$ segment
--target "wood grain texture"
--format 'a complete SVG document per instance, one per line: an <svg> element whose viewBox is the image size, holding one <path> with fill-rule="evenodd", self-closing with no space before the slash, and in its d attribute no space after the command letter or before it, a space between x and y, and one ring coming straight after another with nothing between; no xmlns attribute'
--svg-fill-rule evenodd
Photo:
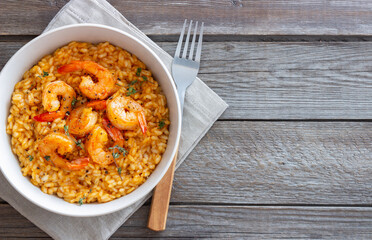
<svg viewBox="0 0 372 240"><path fill-rule="evenodd" d="M368 42L326 43L268 43L246 42L214 42L203 44L202 62L199 77L230 105L221 118L225 120L246 119L372 119L372 68L370 63L372 59L372 43ZM0 42L0 54L4 57L0 59L0 68L25 42ZM158 42L160 46L173 56L176 43L165 42Z"/></svg>
<svg viewBox="0 0 372 240"><path fill-rule="evenodd" d="M172 239L179 238L201 238L238 239L250 237L263 239L290 238L302 238L333 239L337 238L368 239L372 237L372 209L355 207L289 207L245 206L199 206L181 205L177 206L171 205L169 212L169 221L167 229L162 232L154 232L146 228L146 217L149 210L149 206L142 207L121 227L117 231L110 239L137 238L168 238ZM43 238L49 237L8 205L0 204L0 239Z"/></svg>
<svg viewBox="0 0 372 240"><path fill-rule="evenodd" d="M372 119L372 69L370 63L372 59L371 43L259 43L225 42L223 43L209 43L203 44L202 60L199 77L230 105L221 118L226 119ZM162 47L173 55L175 44L171 45L160 43Z"/></svg>
<svg viewBox="0 0 372 240"><path fill-rule="evenodd" d="M118 0L108 0L112 5L125 15L127 19L147 34L160 35L179 34L179 30L185 18L205 21L205 34L210 35L226 34L237 35L347 35L372 35L372 3L368 0L351 0L347 1L337 0L330 1L316 0L304 0L300 1L286 0L279 1L271 0L258 1L240 0L204 0L200 1L190 0L164 1L149 0L144 2L133 0L122 1ZM30 34L36 35L41 33L47 24L68 0L51 0L47 1L37 0L20 1L4 0L0 2L0 33L6 35L17 34L21 35Z"/></svg>
<svg viewBox="0 0 372 240"><path fill-rule="evenodd" d="M150 238L171 239L201 238L238 239L246 238L259 239L287 238L358 239L372 239L372 197L371 193L372 171L372 93L371 42L352 42L357 41L372 41L372 3L368 0L303 0L299 1L285 0L277 1L219 0L133 1L107 0L140 29L158 41L161 47L173 56L178 34L185 18L204 21L205 29L200 78L230 105L220 120L211 129L176 172L166 231L156 233L146 228L150 202L138 210L110 239L146 239ZM34 36L40 34L54 16L69 0L32 0L22 1L2 0L0 6L0 69L19 48ZM7 203L0 199L0 239L51 239L45 233L23 217ZM318 42L319 38L332 42ZM312 42L300 43L295 40Z"/></svg>
<svg viewBox="0 0 372 240"><path fill-rule="evenodd" d="M176 204L186 203L191 204L255 204L284 205L288 204L305 205L340 205L369 206L372 202L371 188L372 178L372 122L270 122L218 121L210 130L176 172L172 193L171 203Z"/></svg>
<svg viewBox="0 0 372 240"><path fill-rule="evenodd" d="M216 123L196 147L176 172L172 197L172 202L200 203L251 204L304 204L327 205L370 205L372 201L371 189L372 177L372 122L359 123L355 122L259 122L223 121Z"/></svg>
<svg viewBox="0 0 372 240"><path fill-rule="evenodd" d="M170 202L173 183L174 175L178 152L177 152L173 159L173 160L169 168L159 183L158 183L153 192L149 214L147 226L150 229L154 231L162 231L166 229L166 225L169 206Z"/></svg>

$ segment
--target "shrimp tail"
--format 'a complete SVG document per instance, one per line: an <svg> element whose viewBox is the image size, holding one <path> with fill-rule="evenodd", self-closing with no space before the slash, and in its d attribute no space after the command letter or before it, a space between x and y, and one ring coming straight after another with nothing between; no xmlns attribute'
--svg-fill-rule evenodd
<svg viewBox="0 0 372 240"><path fill-rule="evenodd" d="M70 170L79 170L84 168L89 164L90 158L86 157L84 158L80 158L73 160L68 163L67 164L67 168Z"/></svg>
<svg viewBox="0 0 372 240"><path fill-rule="evenodd" d="M88 107L92 107L95 110L102 110L106 109L107 103L106 105L106 100L94 100L89 102L85 105Z"/></svg>
<svg viewBox="0 0 372 240"><path fill-rule="evenodd" d="M51 122L58 118L62 117L64 115L57 111L55 112L47 112L37 115L33 117L34 120L40 122Z"/></svg>
<svg viewBox="0 0 372 240"><path fill-rule="evenodd" d="M82 67L79 61L73 61L70 63L62 66L57 69L58 73L63 74L64 74L80 70L82 69Z"/></svg>
<svg viewBox="0 0 372 240"><path fill-rule="evenodd" d="M138 119L141 130L143 134L145 134L147 130L147 125L145 116L144 112L140 112L138 115Z"/></svg>
<svg viewBox="0 0 372 240"><path fill-rule="evenodd" d="M102 121L104 127L107 132L114 141L120 141L124 140L124 138L121 131L117 128L112 125L107 118L104 118Z"/></svg>

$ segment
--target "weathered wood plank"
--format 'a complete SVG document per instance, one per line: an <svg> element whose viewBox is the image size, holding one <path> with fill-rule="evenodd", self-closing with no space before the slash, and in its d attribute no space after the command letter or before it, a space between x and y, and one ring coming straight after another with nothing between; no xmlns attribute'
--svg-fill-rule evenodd
<svg viewBox="0 0 372 240"><path fill-rule="evenodd" d="M261 122L221 121L216 123L191 153L175 174L174 188L171 202L201 203L270 204L278 204L363 205L371 204L372 200L371 188L372 178L372 122Z"/></svg>
<svg viewBox="0 0 372 240"><path fill-rule="evenodd" d="M8 204L0 204L0 239L6 239L10 238L14 239L25 238L44 238L48 237L48 235L29 221Z"/></svg>
<svg viewBox="0 0 372 240"><path fill-rule="evenodd" d="M164 232L154 232L146 228L146 223L149 206L140 208L110 239L135 238L210 238L228 239L249 237L262 239L285 238L321 238L332 239L340 237L344 238L363 239L372 238L372 209L355 207L274 207L266 206L198 206L182 205L178 206L170 205L167 228ZM27 238L47 238L48 236L8 205L0 203L0 238L10 238L14 239Z"/></svg>
<svg viewBox="0 0 372 240"><path fill-rule="evenodd" d="M372 56L371 43L263 43L225 42L223 43L207 43L203 45L203 54L199 77L230 105L221 119L358 119L372 119L372 70L371 66ZM177 44L159 43L165 49L172 55Z"/></svg>
<svg viewBox="0 0 372 240"><path fill-rule="evenodd" d="M202 203L211 204L266 204L273 205L277 204L345 205L370 205L372 201L371 187L372 179L372 122L266 122L218 121L210 130L176 172L171 200L175 204L185 203L192 204L198 204Z"/></svg>
<svg viewBox="0 0 372 240"><path fill-rule="evenodd" d="M128 1L111 0L110 3L122 13L135 25L147 34L160 35L179 34L184 18L205 21L205 33L215 35L219 34L246 35L372 35L372 6L369 0L354 0L346 1L336 0L332 1L312 0L293 1L289 0L277 1L273 0L257 1L240 0L234 1L220 0L216 1L212 0L195 1L191 0L165 1L158 1L154 0L146 1L126 0ZM0 4L0 34L6 35L29 34L40 34L47 24L68 0L36 1L20 1L2 0Z"/></svg>
<svg viewBox="0 0 372 240"><path fill-rule="evenodd" d="M372 68L370 62L372 62L372 42L324 43L268 43L246 42L215 42L204 44L201 67L199 77L230 105L221 119L372 119ZM25 42L0 42L0 68ZM159 42L160 46L173 55L176 43L168 42Z"/></svg>

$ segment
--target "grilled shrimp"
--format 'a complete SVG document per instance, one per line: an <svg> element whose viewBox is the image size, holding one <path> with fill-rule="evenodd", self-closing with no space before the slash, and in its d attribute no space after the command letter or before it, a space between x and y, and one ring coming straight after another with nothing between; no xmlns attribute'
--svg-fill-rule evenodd
<svg viewBox="0 0 372 240"><path fill-rule="evenodd" d="M78 170L82 169L89 164L89 158L80 158L70 161L62 157L64 154L74 151L76 144L72 138L62 133L51 133L43 138L38 145L38 149L41 155L45 160L50 161L57 167L68 170Z"/></svg>
<svg viewBox="0 0 372 240"><path fill-rule="evenodd" d="M117 128L121 130L132 130L136 129L139 125L143 134L145 134L147 130L147 125L144 110L141 105L130 97L125 96L121 93L122 94L117 94L111 99L107 100L107 106L106 110L107 112L107 116L112 124Z"/></svg>
<svg viewBox="0 0 372 240"><path fill-rule="evenodd" d="M83 94L89 98L94 99L104 99L108 97L111 93L115 85L116 81L110 71L102 66L92 61L73 61L69 64L67 64L58 68L58 73L64 74L80 70L84 70L94 76L94 80L90 75L81 77L82 80L79 86L79 88Z"/></svg>
<svg viewBox="0 0 372 240"><path fill-rule="evenodd" d="M98 115L98 113L93 111L91 107L89 107L81 106L81 107L74 109L71 113L67 122L67 124L69 127L69 131L72 135L83 136L88 133L92 130L97 121Z"/></svg>
<svg viewBox="0 0 372 240"><path fill-rule="evenodd" d="M89 137L85 145L87 151L93 161L101 165L107 165L111 164L114 160L113 153L113 151L107 151L104 149L108 149L107 145L109 141L107 132L103 128L98 125L95 125L95 126L91 132ZM122 147L123 143L122 141L116 141L114 145L114 146L118 145L118 146Z"/></svg>
<svg viewBox="0 0 372 240"><path fill-rule="evenodd" d="M42 122L48 122L64 116L66 112L71 110L72 108L71 104L73 100L76 96L76 94L74 90L71 86L66 83L62 81L55 81L47 84L43 90L42 95L42 104L44 108L47 112L41 114L34 117L34 120Z"/></svg>

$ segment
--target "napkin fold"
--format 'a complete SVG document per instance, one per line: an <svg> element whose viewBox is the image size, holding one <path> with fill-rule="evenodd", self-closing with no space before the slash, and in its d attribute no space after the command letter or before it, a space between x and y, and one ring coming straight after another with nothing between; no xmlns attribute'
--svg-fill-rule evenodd
<svg viewBox="0 0 372 240"><path fill-rule="evenodd" d="M0 196L24 216L55 239L108 239L151 195L150 193L140 201L128 207L117 212L102 216L85 218L68 217L56 214L45 210L35 205L27 200L14 189L11 186L0 171ZM199 141L228 106L224 101L198 78L197 78L191 86L187 89L183 115L182 130L176 169L184 160ZM153 50L171 71L172 57L168 54L131 23L119 12L114 7L104 0L71 0L61 9L48 25L44 32L66 25L80 23L97 23L115 27L131 34L140 39Z"/></svg>

